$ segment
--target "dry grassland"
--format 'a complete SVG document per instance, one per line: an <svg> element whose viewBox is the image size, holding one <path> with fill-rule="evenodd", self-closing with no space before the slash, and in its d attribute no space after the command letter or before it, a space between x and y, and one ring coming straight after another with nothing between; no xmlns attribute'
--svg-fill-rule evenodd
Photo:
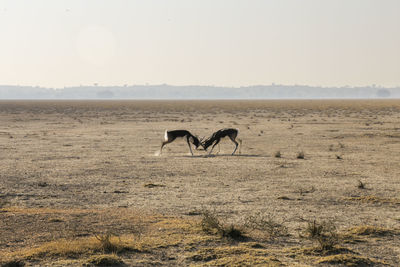
<svg viewBox="0 0 400 267"><path fill-rule="evenodd" d="M155 265L176 266L324 266L329 264L351 266L400 266L400 101L336 101L4 101L0 101L0 266L151 266ZM161 156L157 155L165 129L187 129L201 137L210 135L213 131L226 127L238 128L242 142L241 154L230 156L235 146L228 139L221 142L219 154L207 157L204 151L196 151L193 158L183 140L166 145Z"/></svg>

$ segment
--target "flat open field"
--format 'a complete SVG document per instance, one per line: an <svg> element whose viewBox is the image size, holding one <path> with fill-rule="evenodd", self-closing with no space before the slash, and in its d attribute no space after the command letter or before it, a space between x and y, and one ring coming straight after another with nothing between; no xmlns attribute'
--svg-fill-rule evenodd
<svg viewBox="0 0 400 267"><path fill-rule="evenodd" d="M320 264L344 264L386 266L400 266L400 100L351 101L333 100L329 101L0 101L0 264L51 266L76 265L101 265L94 257L113 257L127 265L139 266L156 265L229 265L313 266ZM219 128L237 127L242 141L241 154L231 155L235 145L228 139L222 140L219 153L209 157L204 151L195 151L192 158L186 143L181 139L166 145L161 156L156 156L166 129L186 129L201 137L208 136ZM205 232L200 223L208 212L220 220L221 225L232 225L241 229L245 237L237 239ZM334 246L322 248L318 240L306 234L313 221L329 229L321 238L334 237ZM107 239L107 234L124 248L106 249L100 239ZM78 251L69 251L81 246L84 241L92 244ZM297 158L301 151L305 158Z"/></svg>

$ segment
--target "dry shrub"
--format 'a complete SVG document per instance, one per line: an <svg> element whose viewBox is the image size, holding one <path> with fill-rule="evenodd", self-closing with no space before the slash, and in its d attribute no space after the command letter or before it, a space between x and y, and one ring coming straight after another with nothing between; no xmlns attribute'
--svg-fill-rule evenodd
<svg viewBox="0 0 400 267"><path fill-rule="evenodd" d="M118 257L115 255L95 255L97 256L92 256L87 262L96 266L125 266L124 262Z"/></svg>
<svg viewBox="0 0 400 267"><path fill-rule="evenodd" d="M276 158L281 158L281 156L282 156L280 151L276 151L274 155Z"/></svg>
<svg viewBox="0 0 400 267"><path fill-rule="evenodd" d="M215 213L207 210L203 210L202 213L201 227L203 231L209 234L215 234L221 236L219 237L224 237L229 238L234 240L238 240L245 239L245 237L242 229L240 229L231 224L231 225L227 226L224 224L220 222Z"/></svg>
<svg viewBox="0 0 400 267"><path fill-rule="evenodd" d="M222 227L222 226L219 221L215 214L215 212L212 212L208 210L203 210L202 213L201 227L203 231L209 234L215 234L219 232Z"/></svg>
<svg viewBox="0 0 400 267"><path fill-rule="evenodd" d="M110 233L106 233L106 234L99 235L95 235L96 239L100 242L100 246L105 253L113 253L117 252L118 248L118 245L114 242L111 241L111 237L114 236L114 235Z"/></svg>
<svg viewBox="0 0 400 267"><path fill-rule="evenodd" d="M281 223L276 222L271 215L266 215L261 213L257 213L257 214L249 216L249 217L245 219L245 226L251 229L254 229L268 234L269 237L273 238L283 236L287 236L288 234L288 229Z"/></svg>
<svg viewBox="0 0 400 267"><path fill-rule="evenodd" d="M366 189L365 185L367 184L365 183L364 183L360 180L358 180L358 183L357 188L362 189Z"/></svg>
<svg viewBox="0 0 400 267"><path fill-rule="evenodd" d="M303 151L302 151L298 152L298 153L296 157L298 159L304 159L305 157L305 155Z"/></svg>
<svg viewBox="0 0 400 267"><path fill-rule="evenodd" d="M306 194L315 192L316 190L317 189L313 186L312 185L310 189L302 188L297 189L299 190L297 190L293 192L298 193L302 196Z"/></svg>
<svg viewBox="0 0 400 267"><path fill-rule="evenodd" d="M323 257L317 260L316 264L333 264L338 265L338 264L346 266L358 267L367 266L371 266L375 265L376 262L368 258L352 254L336 254L338 255L334 255Z"/></svg>
<svg viewBox="0 0 400 267"><path fill-rule="evenodd" d="M145 184L144 187L149 188L164 187L166 186L162 184L147 183L149 184Z"/></svg>
<svg viewBox="0 0 400 267"><path fill-rule="evenodd" d="M308 222L305 230L304 231L304 237L310 240L314 241L318 243L319 247L322 251L329 251L334 249L335 245L339 245L339 237L336 231L336 227L330 222L325 222L317 223L315 219L311 222Z"/></svg>

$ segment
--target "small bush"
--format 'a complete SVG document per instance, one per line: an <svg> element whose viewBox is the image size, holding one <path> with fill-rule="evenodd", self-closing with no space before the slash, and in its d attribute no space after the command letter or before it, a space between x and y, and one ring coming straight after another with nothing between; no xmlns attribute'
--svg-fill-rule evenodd
<svg viewBox="0 0 400 267"><path fill-rule="evenodd" d="M302 151L298 152L298 153L296 157L298 159L304 159L305 157L305 155L303 151Z"/></svg>
<svg viewBox="0 0 400 267"><path fill-rule="evenodd" d="M114 253L118 251L118 246L112 242L111 241L111 237L114 236L110 233L106 233L106 234L99 235L95 235L96 238L100 243L102 250L106 253Z"/></svg>
<svg viewBox="0 0 400 267"><path fill-rule="evenodd" d="M315 192L316 190L314 186L313 186L309 189L303 188L299 188L299 189L295 191L295 193L299 193L302 196L306 194Z"/></svg>
<svg viewBox="0 0 400 267"><path fill-rule="evenodd" d="M219 221L215 214L216 213L211 212L207 210L203 210L202 212L202 216L201 225L203 231L209 234L215 234L219 232L222 227L222 226Z"/></svg>
<svg viewBox="0 0 400 267"><path fill-rule="evenodd" d="M357 188L361 189L365 189L366 187L365 188L366 183L364 183L360 180L358 180L358 183Z"/></svg>
<svg viewBox="0 0 400 267"><path fill-rule="evenodd" d="M336 232L336 228L332 223L328 222L317 223L315 219L314 221L310 222L309 221L305 230L305 237L310 240L315 241L318 243L320 249L325 251L329 251L335 248L333 247L339 243L339 238L337 233Z"/></svg>
<svg viewBox="0 0 400 267"><path fill-rule="evenodd" d="M265 215L260 213L256 213L258 214L250 216L245 220L245 226L251 229L255 229L260 231L265 232L269 235L267 236L274 238L274 237L285 236L288 234L288 229L282 224L275 221L274 220L271 215Z"/></svg>
<svg viewBox="0 0 400 267"><path fill-rule="evenodd" d="M88 262L96 266L125 266L124 262L118 257L115 255L97 255L99 256L94 256L90 258Z"/></svg>
<svg viewBox="0 0 400 267"><path fill-rule="evenodd" d="M211 212L207 210L203 210L202 212L202 216L201 225L203 231L209 234L215 234L224 237L230 238L236 240L244 239L245 238L244 234L242 230L234 226L235 225L226 226L220 222L215 213Z"/></svg>
<svg viewBox="0 0 400 267"><path fill-rule="evenodd" d="M223 227L222 232L222 236L225 237L235 240L240 240L245 238L244 235L243 231L240 229L231 224L231 225L227 227Z"/></svg>
<svg viewBox="0 0 400 267"><path fill-rule="evenodd" d="M282 152L278 151L276 152L275 152L274 156L277 158L281 158L281 153Z"/></svg>

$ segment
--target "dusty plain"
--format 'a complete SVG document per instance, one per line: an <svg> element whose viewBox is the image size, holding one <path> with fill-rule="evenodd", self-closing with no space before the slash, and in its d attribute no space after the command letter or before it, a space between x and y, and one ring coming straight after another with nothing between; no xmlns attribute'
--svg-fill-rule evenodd
<svg viewBox="0 0 400 267"><path fill-rule="evenodd" d="M317 265L380 266L400 266L400 100L315 100L289 101L0 101L0 264L7 266L88 266L96 265L158 266L234 266L313 266ZM165 129L186 129L201 137L208 136L214 131L226 127L238 128L242 142L241 153L231 156L234 146L229 139L222 140L219 153L209 156L203 151L195 151L191 157L186 142L179 140L165 146L161 156L157 155ZM336 252L312 251L319 243L305 237L305 230L313 221L333 225L338 238ZM239 240L204 232L200 226L204 211L209 211L225 224L241 228L245 237ZM265 218L286 229L286 234L258 231L247 226L250 218ZM120 248L106 249L101 242L108 238ZM110 264L92 257L115 258ZM356 232L363 227L372 231ZM301 151L305 158L297 158Z"/></svg>

